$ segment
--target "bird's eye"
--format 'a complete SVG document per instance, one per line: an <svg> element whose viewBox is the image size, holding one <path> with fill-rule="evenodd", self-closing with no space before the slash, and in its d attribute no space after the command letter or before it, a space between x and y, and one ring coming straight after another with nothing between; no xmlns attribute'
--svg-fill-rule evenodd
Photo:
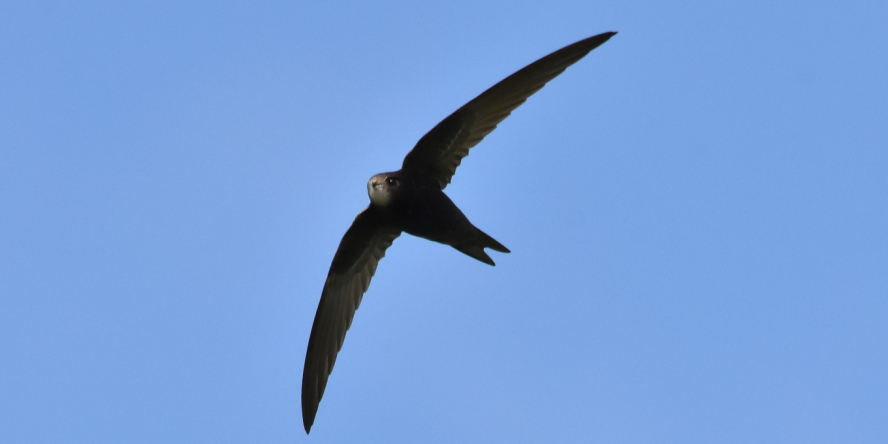
<svg viewBox="0 0 888 444"><path fill-rule="evenodd" d="M390 177L386 179L386 183L389 185L397 185L398 183L398 179L393 177Z"/></svg>

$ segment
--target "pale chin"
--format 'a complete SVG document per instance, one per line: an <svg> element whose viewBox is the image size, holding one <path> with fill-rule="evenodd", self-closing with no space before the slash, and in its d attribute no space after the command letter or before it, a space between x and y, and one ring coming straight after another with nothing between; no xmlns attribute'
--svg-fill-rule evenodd
<svg viewBox="0 0 888 444"><path fill-rule="evenodd" d="M382 187L374 187L368 184L368 192L370 199L372 203L379 206L383 206L387 205L390 199L389 193Z"/></svg>

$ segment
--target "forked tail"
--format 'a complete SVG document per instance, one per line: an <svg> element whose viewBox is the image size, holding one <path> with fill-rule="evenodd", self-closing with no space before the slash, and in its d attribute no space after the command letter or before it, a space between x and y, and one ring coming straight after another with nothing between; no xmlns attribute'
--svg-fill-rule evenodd
<svg viewBox="0 0 888 444"><path fill-rule="evenodd" d="M488 235L475 227L476 234L475 238L463 245L453 245L457 250L462 252L467 255L487 264L494 266L494 262L484 250L485 247L499 252L508 253L511 251Z"/></svg>

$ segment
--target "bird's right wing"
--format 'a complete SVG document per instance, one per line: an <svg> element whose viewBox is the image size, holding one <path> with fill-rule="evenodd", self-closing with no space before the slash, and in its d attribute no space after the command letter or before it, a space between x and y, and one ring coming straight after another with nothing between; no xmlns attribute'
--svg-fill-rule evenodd
<svg viewBox="0 0 888 444"><path fill-rule="evenodd" d="M403 160L402 169L428 178L443 190L450 182L457 168L470 149L496 128L498 124L548 82L614 35L616 32L607 32L574 43L552 53L521 69L493 86L451 114L423 136Z"/></svg>
<svg viewBox="0 0 888 444"><path fill-rule="evenodd" d="M310 335L303 372L302 399L303 422L306 432L310 431L328 380L347 331L376 270L378 262L384 255L386 250L400 234L401 230L389 226L371 205L359 214L342 239L331 265L323 290Z"/></svg>

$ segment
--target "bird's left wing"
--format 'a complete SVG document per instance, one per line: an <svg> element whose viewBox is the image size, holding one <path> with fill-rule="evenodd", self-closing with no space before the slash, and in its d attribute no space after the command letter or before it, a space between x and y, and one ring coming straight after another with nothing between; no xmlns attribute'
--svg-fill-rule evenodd
<svg viewBox="0 0 888 444"><path fill-rule="evenodd" d="M335 363L337 355L341 348L347 331L375 272L379 261L385 254L386 250L402 231L385 223L384 219L371 205L358 215L342 239L331 265L323 290L310 335L303 372L302 399L303 422L306 432L310 431L329 376Z"/></svg>

